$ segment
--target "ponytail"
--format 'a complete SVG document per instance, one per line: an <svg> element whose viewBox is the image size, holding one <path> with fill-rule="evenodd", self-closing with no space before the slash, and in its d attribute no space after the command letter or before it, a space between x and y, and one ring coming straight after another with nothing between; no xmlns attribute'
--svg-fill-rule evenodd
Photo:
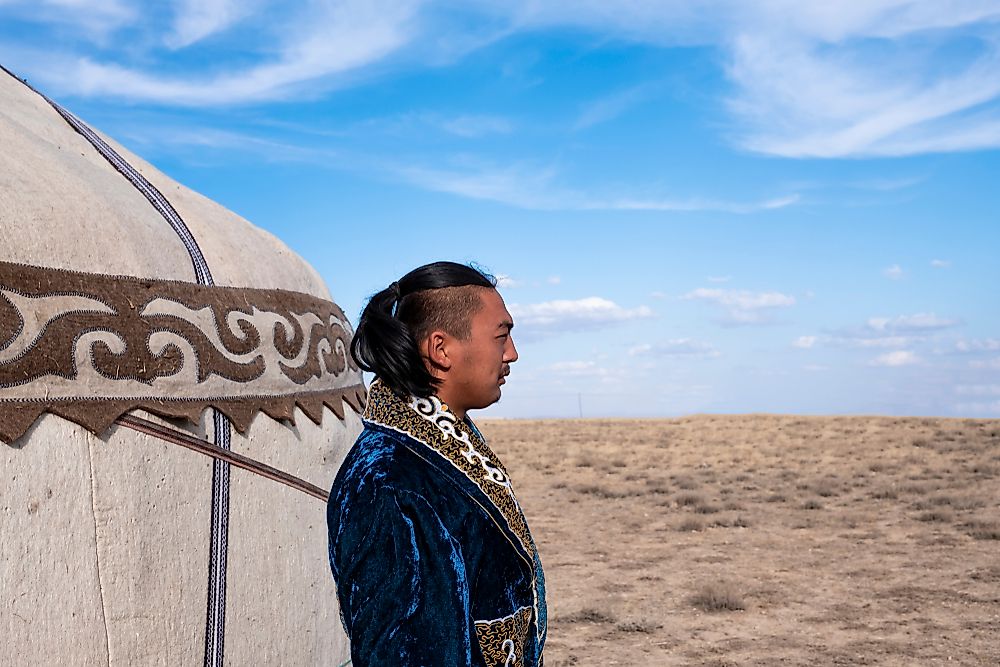
<svg viewBox="0 0 1000 667"><path fill-rule="evenodd" d="M418 342L437 327L462 339L469 334L469 318L478 310L480 297L477 290L448 288L495 288L495 279L475 268L451 262L436 262L415 269L371 297L363 310L350 347L351 355L360 368L373 374L399 395L430 396L439 382L428 370L419 352Z"/></svg>

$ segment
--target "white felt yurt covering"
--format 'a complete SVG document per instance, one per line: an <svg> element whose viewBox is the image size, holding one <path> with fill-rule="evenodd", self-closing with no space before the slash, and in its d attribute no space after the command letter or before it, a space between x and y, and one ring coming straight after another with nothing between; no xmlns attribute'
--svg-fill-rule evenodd
<svg viewBox="0 0 1000 667"><path fill-rule="evenodd" d="M96 133L4 70L0 72L0 582L0 663L26 665L342 665L349 657L327 560L324 493L359 429L365 389L347 351L352 330L316 272L275 238L213 202L181 186L111 140Z"/></svg>

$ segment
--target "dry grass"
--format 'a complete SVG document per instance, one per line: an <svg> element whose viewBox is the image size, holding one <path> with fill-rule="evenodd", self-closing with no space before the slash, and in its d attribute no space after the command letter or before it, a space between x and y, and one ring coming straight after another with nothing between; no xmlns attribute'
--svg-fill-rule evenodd
<svg viewBox="0 0 1000 667"><path fill-rule="evenodd" d="M510 471L546 568L550 617L546 665L642 665L686 667L696 665L1000 665L1000 420L749 416L699 416L675 420L485 421L482 427Z"/></svg>
<svg viewBox="0 0 1000 667"><path fill-rule="evenodd" d="M743 597L732 583L724 582L711 582L701 587L690 599L691 604L703 611L710 612L735 611L743 611L746 607Z"/></svg>

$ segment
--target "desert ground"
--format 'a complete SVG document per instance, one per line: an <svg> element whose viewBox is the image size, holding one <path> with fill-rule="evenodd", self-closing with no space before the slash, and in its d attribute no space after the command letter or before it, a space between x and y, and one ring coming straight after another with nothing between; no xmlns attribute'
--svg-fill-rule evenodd
<svg viewBox="0 0 1000 667"><path fill-rule="evenodd" d="M870 417L700 416L667 420L491 420L480 424L496 452L505 461L539 547L547 577L550 622L545 657L547 667L571 665L770 665L1000 665L1000 420Z"/></svg>

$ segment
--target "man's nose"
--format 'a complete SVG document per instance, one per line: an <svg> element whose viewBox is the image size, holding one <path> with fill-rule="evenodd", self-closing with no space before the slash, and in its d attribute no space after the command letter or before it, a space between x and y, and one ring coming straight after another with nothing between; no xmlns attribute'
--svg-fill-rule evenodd
<svg viewBox="0 0 1000 667"><path fill-rule="evenodd" d="M518 354L512 338L509 336L507 340L508 344L505 349L503 359L504 363L512 363L518 360Z"/></svg>

